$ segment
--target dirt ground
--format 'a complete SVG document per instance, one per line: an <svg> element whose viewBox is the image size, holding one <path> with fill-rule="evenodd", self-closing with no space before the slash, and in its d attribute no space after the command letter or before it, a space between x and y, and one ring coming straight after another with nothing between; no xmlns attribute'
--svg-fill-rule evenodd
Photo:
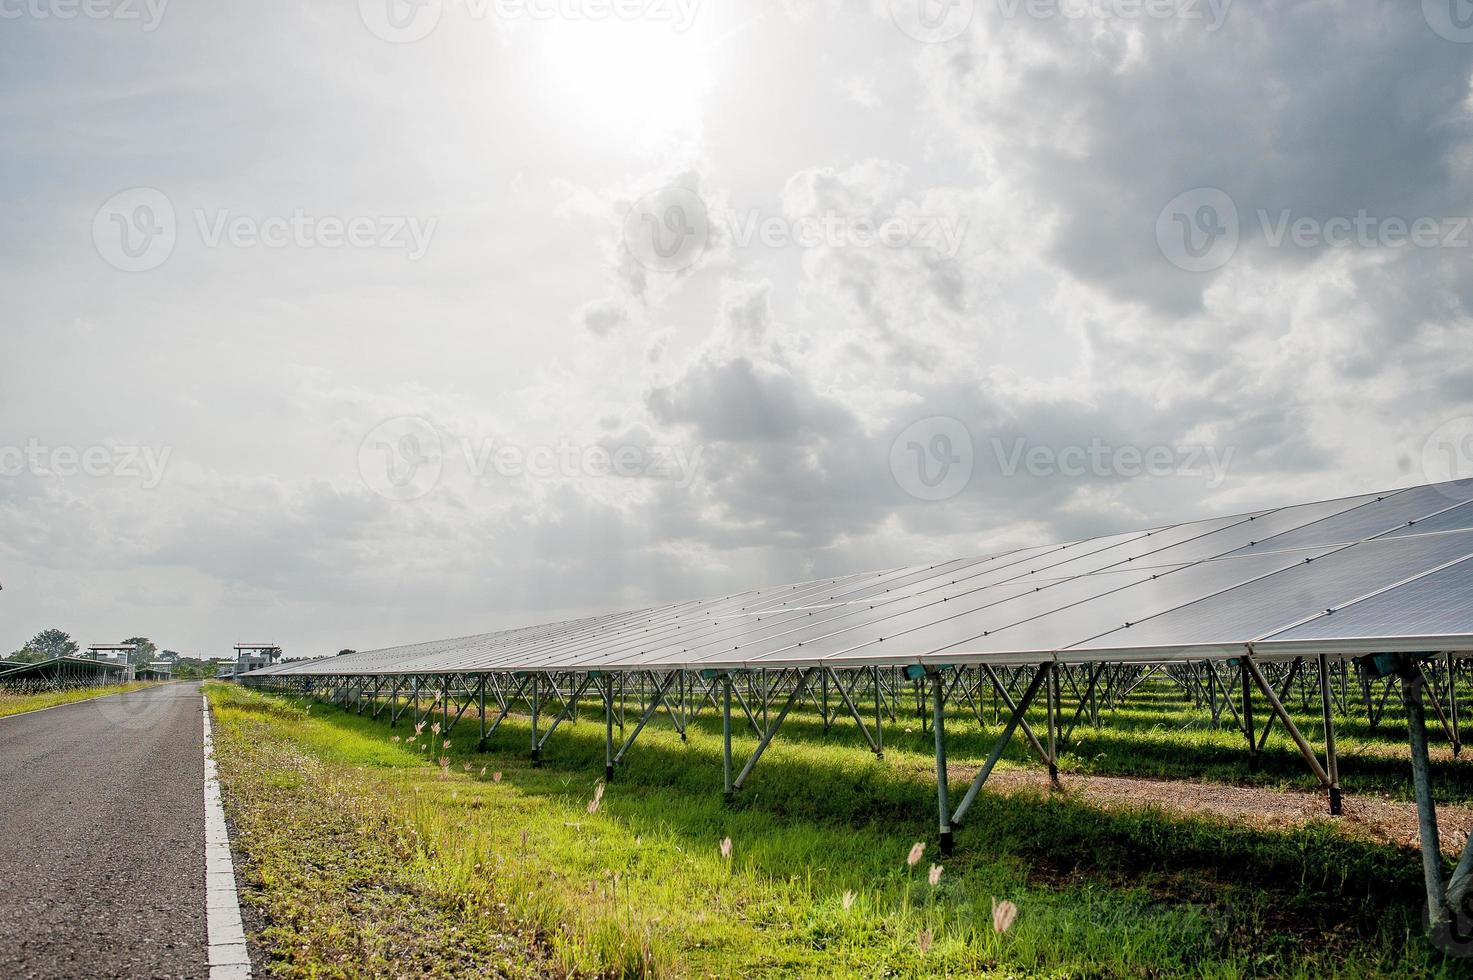
<svg viewBox="0 0 1473 980"><path fill-rule="evenodd" d="M1348 834L1409 847L1418 847L1418 818L1415 804L1370 796L1344 796L1342 817L1329 817L1327 795L1320 793L1287 792L1264 788L1131 777L1070 775L1061 773L1062 791L1104 808L1154 806L1167 811L1198 816L1214 816L1267 829L1283 829L1316 820L1330 821ZM1440 805L1437 814L1443 851L1456 859L1473 828L1473 806ZM1044 771L1010 770L993 772L986 789L1004 794L1022 789L1048 790L1050 780ZM958 769L952 773L953 785L964 786L977 772Z"/></svg>

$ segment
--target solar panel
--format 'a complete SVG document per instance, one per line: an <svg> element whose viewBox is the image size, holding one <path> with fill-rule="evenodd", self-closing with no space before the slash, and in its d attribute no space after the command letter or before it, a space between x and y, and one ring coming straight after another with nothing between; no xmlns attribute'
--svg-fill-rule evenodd
<svg viewBox="0 0 1473 980"><path fill-rule="evenodd" d="M1385 635L1408 636L1473 635L1473 560L1465 560L1346 606L1311 621L1273 635L1271 640L1344 639Z"/></svg>
<svg viewBox="0 0 1473 980"><path fill-rule="evenodd" d="M1473 499L1473 481L1457 482L1411 488L1382 496L1349 510L1298 529L1256 541L1251 547L1257 550L1294 548L1349 543L1366 539L1396 529L1441 510L1455 503Z"/></svg>
<svg viewBox="0 0 1473 980"><path fill-rule="evenodd" d="M1358 543L1319 557L1306 558L1277 573L1075 645L1081 648L1104 648L1212 643L1245 643L1264 637L1335 606L1451 561L1473 554L1473 530L1440 535L1427 535Z"/></svg>
<svg viewBox="0 0 1473 980"><path fill-rule="evenodd" d="M1397 537L1412 534L1422 534L1443 531L1473 528L1473 502L1465 502L1450 507L1443 511L1418 519L1410 519L1407 524L1386 533L1381 537Z"/></svg>
<svg viewBox="0 0 1473 980"><path fill-rule="evenodd" d="M1157 660L1190 655L1232 655L1249 647L1282 649L1329 640L1386 645L1434 636L1458 649L1473 649L1473 553L1473 480L1317 502L934 563L829 577L620 612L308 661L284 662L254 673L316 675L785 667L818 663L844 665L1114 659Z"/></svg>

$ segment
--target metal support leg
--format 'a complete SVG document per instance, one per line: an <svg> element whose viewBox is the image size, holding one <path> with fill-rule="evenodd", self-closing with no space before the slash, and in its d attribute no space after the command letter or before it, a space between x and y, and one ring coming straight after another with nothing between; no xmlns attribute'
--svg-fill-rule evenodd
<svg viewBox="0 0 1473 980"><path fill-rule="evenodd" d="M873 673L875 704L875 751L877 758L883 759L882 719L884 711L884 703L881 686L880 667L873 667Z"/></svg>
<svg viewBox="0 0 1473 980"><path fill-rule="evenodd" d="M479 678L478 696L479 737L476 752L484 752L487 734L486 727L485 696L486 677L483 673Z"/></svg>
<svg viewBox="0 0 1473 980"><path fill-rule="evenodd" d="M1456 680L1456 661L1453 653L1449 652L1446 657L1446 664L1448 676L1448 689L1449 711L1453 745L1453 753L1455 758L1460 755L1461 745L1461 734L1459 722L1455 680Z"/></svg>
<svg viewBox="0 0 1473 980"><path fill-rule="evenodd" d="M613 741L614 713L613 706L614 678L613 674L607 674L604 679L605 733L605 754L606 758L605 773L605 782L612 781L614 772Z"/></svg>
<svg viewBox="0 0 1473 980"><path fill-rule="evenodd" d="M1326 767L1330 782L1328 789L1330 814L1339 816L1342 812L1342 796L1338 772L1338 762L1330 684L1330 665L1327 655L1321 654L1319 658L1320 682L1323 718L1326 744Z"/></svg>
<svg viewBox="0 0 1473 980"><path fill-rule="evenodd" d="M1420 839L1430 930L1436 931L1446 925L1447 919L1442 877L1442 861L1436 815L1430 782L1430 771L1423 701L1423 680L1419 673L1403 680L1402 692L1408 720L1408 732L1416 800L1418 808Z"/></svg>
<svg viewBox="0 0 1473 980"><path fill-rule="evenodd" d="M731 717L732 691L732 682L729 674L722 675L723 698L723 761L724 795L727 802L731 801L734 795L733 784L733 767L731 741L732 732Z"/></svg>
<svg viewBox="0 0 1473 980"><path fill-rule="evenodd" d="M540 751L538 735L539 710L540 706L540 675L534 673L532 677L531 696L531 757L534 768L540 766Z"/></svg>
<svg viewBox="0 0 1473 980"><path fill-rule="evenodd" d="M1051 784L1058 786L1057 741L1059 691L1058 682L1058 665L1055 661L1050 666L1048 681L1048 697L1047 712L1048 734L1048 768Z"/></svg>
<svg viewBox="0 0 1473 980"><path fill-rule="evenodd" d="M950 821L950 810L948 796L948 781L944 729L944 696L941 674L929 674L932 690L932 727L934 736L940 845L941 855L948 855L952 852L953 836Z"/></svg>
<svg viewBox="0 0 1473 980"><path fill-rule="evenodd" d="M1240 665L1240 676L1242 687L1242 707L1241 716L1244 730L1247 740L1251 760L1257 760L1258 753L1253 713L1253 703L1251 693L1250 673L1245 658Z"/></svg>

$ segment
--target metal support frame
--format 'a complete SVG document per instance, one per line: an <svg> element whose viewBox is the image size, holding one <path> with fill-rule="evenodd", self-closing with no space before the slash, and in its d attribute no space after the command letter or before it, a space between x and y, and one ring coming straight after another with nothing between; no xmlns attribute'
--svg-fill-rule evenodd
<svg viewBox="0 0 1473 980"><path fill-rule="evenodd" d="M1101 708L1113 711L1154 675L1171 679L1196 708L1210 711L1213 725L1229 713L1244 733L1250 757L1258 758L1274 725L1281 725L1328 793L1331 814L1343 811L1335 715L1358 717L1363 703L1367 720L1375 727L1392 693L1399 690L1406 712L1429 921L1434 934L1462 920L1473 921L1473 838L1448 879L1440 850L1429 759L1427 710L1435 714L1456 755L1461 747L1457 679L1465 654L1387 655L1355 661L1333 654L1314 654L1318 678L1309 677L1309 660L1261 660L1250 653L1230 660L1146 664L1120 663L1066 664L1056 659L1020 666L860 665L708 670L486 671L280 677L248 684L307 696L396 725L409 712L417 725L437 713L445 735L474 706L482 751L513 709L529 713L531 761L539 765L549 741L564 720L577 721L580 704L595 688L603 702L604 778L609 781L647 724L663 710L682 738L707 705L720 714L722 783L725 799L732 801L796 707L812 705L828 733L847 711L868 749L882 759L884 715L898 720L909 681L923 727L933 739L941 853L949 853L995 768L1018 734L1058 782L1058 754L1086 715L1097 725ZM1002 727L977 773L953 808L949 782L946 734L948 706L973 714L985 726L990 713ZM1326 736L1323 764L1286 707L1310 711L1316 697ZM757 736L757 743L738 771L732 745L734 700ZM1035 732L1026 717L1043 696L1046 732ZM1271 710L1255 719L1255 702L1261 697ZM626 733L626 712L636 704L637 716ZM486 711L489 693L498 712L493 720ZM1366 663L1372 659L1394 665L1384 670ZM434 696L430 706L421 704L421 692ZM624 739L614 741L616 722ZM550 723L544 712L556 704Z"/></svg>
<svg viewBox="0 0 1473 980"><path fill-rule="evenodd" d="M953 840L948 799L948 773L946 757L944 722L945 697L942 673L931 671L924 676L932 691L932 729L934 735L940 850L943 855L948 855L952 852Z"/></svg>
<svg viewBox="0 0 1473 980"><path fill-rule="evenodd" d="M1339 795L1338 778L1333 780L1293 721L1288 712L1258 666L1251 657L1245 656L1239 659L1258 688L1265 696L1279 720L1294 742L1314 773L1327 790L1335 790L1330 795L1332 813L1338 813L1337 803Z"/></svg>
<svg viewBox="0 0 1473 980"><path fill-rule="evenodd" d="M953 830L961 825L981 789L1009 744L1023 717L1048 673L1048 664L1043 664L1035 671L1032 679L1009 719L986 760L950 819Z"/></svg>

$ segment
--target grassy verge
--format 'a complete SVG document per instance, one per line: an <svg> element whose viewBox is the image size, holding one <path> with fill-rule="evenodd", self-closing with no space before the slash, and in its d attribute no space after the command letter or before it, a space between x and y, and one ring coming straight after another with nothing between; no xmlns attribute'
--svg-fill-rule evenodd
<svg viewBox="0 0 1473 980"><path fill-rule="evenodd" d="M125 693L153 686L157 682L138 682L125 685L109 685L23 695L13 695L0 691L0 717L27 712L102 696Z"/></svg>
<svg viewBox="0 0 1473 980"><path fill-rule="evenodd" d="M526 970L547 974L702 976L1305 976L1464 975L1462 963L1442 959L1420 939L1416 855L1349 839L1320 824L1289 833L1259 833L1208 820L1176 818L1147 809L1099 810L1064 795L983 796L934 886L927 880L934 853L909 868L905 855L934 817L934 799L915 750L896 744L880 762L842 741L803 736L801 725L774 744L735 808L720 799L719 737L712 726L692 724L686 743L666 729L648 729L593 813L589 811L602 765L602 728L585 723L560 728L541 769L524 762L528 727L511 718L486 754L473 753L474 733L463 722L445 746L429 727L419 734L318 705L211 684L228 809L241 832L249 900L265 914L277 972L290 976L414 973L384 950L411 957L419 972L471 973L472 950L520 948ZM993 899L1015 902L1018 919L1005 933L994 929Z"/></svg>

